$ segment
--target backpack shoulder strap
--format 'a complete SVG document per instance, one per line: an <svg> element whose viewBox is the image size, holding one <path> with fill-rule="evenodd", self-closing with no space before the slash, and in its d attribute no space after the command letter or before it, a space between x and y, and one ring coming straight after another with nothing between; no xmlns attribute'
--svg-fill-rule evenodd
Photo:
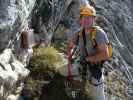
<svg viewBox="0 0 133 100"><path fill-rule="evenodd" d="M86 46L86 40L85 29L83 27L82 36L83 42L85 53L86 56L88 56L88 54Z"/></svg>
<svg viewBox="0 0 133 100"><path fill-rule="evenodd" d="M96 27L92 27L91 32L90 30L91 35L90 33L91 37L91 40L93 44L94 48L95 47L97 46L96 39Z"/></svg>
<svg viewBox="0 0 133 100"><path fill-rule="evenodd" d="M83 40L83 44L85 52L86 57L88 55L86 45L86 37L85 32L85 28L81 27L80 30L79 35L78 33L80 39L81 38Z"/></svg>
<svg viewBox="0 0 133 100"><path fill-rule="evenodd" d="M96 26L95 27L94 25L90 31L91 35L90 33L91 36L91 40L93 44L93 45L95 48L97 44L96 41ZM78 33L79 37L83 38L83 41L86 46L86 40L84 38L83 34L84 28L82 26L80 29L79 35Z"/></svg>

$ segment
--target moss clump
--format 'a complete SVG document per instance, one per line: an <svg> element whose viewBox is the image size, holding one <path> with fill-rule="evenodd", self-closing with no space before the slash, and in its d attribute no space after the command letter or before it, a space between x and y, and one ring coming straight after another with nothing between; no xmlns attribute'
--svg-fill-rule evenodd
<svg viewBox="0 0 133 100"><path fill-rule="evenodd" d="M53 47L48 47L46 48L38 48L34 50L34 52L33 56L30 61L29 66L30 71L31 69L31 75L35 74L35 78L36 77L40 78L38 79L43 78L44 80L44 75L46 76L48 75L53 76L53 74L59 70L56 70L62 66L67 63L66 59L64 59L64 55L60 53ZM45 78L46 80L46 77Z"/></svg>
<svg viewBox="0 0 133 100"><path fill-rule="evenodd" d="M65 64L66 64L66 60L64 59L64 55L62 54L53 47L48 47L46 48L40 48L34 49L34 53L32 58L30 60L28 68L29 68L31 72L25 83L25 87L22 93L22 96L27 100L40 100L43 96L43 99L45 95L46 96L47 100L54 100L56 97L58 92L58 97L64 98L68 98L64 96L66 96L65 94L64 85L65 77L61 76L58 72L58 68L59 68ZM50 98L49 95L52 95ZM56 91L59 90L61 91ZM57 77L58 75L58 79ZM45 90L45 94L44 93ZM69 99L65 99L67 100ZM53 99L50 99L51 98Z"/></svg>
<svg viewBox="0 0 133 100"><path fill-rule="evenodd" d="M40 65L41 64L44 64L44 66L48 66L50 69L56 69L66 63L66 60L64 59L64 55L58 51L53 47L49 47L45 48L40 48L36 49L33 57L34 58L38 59L39 58L39 60L37 60L37 63L39 61Z"/></svg>

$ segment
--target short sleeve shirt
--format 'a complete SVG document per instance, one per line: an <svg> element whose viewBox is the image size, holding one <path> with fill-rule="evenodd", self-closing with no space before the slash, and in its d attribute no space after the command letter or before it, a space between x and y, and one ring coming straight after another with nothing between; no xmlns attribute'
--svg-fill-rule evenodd
<svg viewBox="0 0 133 100"><path fill-rule="evenodd" d="M86 47L87 51L88 55L96 52L96 50L93 45L92 42L91 38L90 33L85 33L86 43L86 45L84 49L84 45L83 38L81 37L79 37L80 28L76 30L75 33L74 32L71 36L71 40L69 41L73 41L76 45L77 43L80 50L80 52L79 52L81 56L84 56L85 54L85 49ZM96 42L99 44L107 44L109 41L107 35L104 31L103 29L98 26L96 26ZM78 44L77 42L78 39Z"/></svg>

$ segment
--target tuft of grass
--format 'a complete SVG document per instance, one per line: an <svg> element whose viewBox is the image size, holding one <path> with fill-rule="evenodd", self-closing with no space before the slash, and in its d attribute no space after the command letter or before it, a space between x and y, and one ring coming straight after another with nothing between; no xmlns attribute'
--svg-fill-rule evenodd
<svg viewBox="0 0 133 100"><path fill-rule="evenodd" d="M64 55L58 51L53 47L50 47L50 46L46 48L40 48L36 49L34 54L33 58L38 58L35 60L40 61L38 62L45 65L43 66L47 66L52 69L56 69L67 63L66 59L64 59Z"/></svg>
<svg viewBox="0 0 133 100"><path fill-rule="evenodd" d="M38 100L40 95L43 95L42 90L49 86L49 85L53 84L53 81L51 80L55 79L54 77L56 76L58 72L58 68L62 67L66 62L67 64L65 57L64 59L64 55L58 51L58 50L53 47L50 46L45 48L40 48L34 49L34 52L32 58L30 60L28 68L29 68L31 72L27 80L26 79L26 83L25 86L26 84L24 91L28 91L26 90L30 91L28 92L31 96L30 95L30 100L36 100L37 97L37 100ZM58 83L59 80L56 80L54 81ZM25 96L25 93L24 94Z"/></svg>

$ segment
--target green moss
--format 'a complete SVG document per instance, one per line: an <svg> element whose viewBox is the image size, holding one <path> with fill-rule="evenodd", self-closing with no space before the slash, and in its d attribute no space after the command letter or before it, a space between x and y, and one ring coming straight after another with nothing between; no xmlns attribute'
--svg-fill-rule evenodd
<svg viewBox="0 0 133 100"><path fill-rule="evenodd" d="M23 92L23 96L26 97L30 98L26 100L39 100L39 98L46 96L50 99L46 99L49 100L53 100L57 97L62 99L57 99L60 100L70 100L66 97L64 87L64 83L65 77L62 76L58 73L57 68L59 65L60 67L64 60L64 56L59 53L56 49L52 47L47 47L49 48L42 48L34 49L34 53L32 58L30 60L28 68L31 70L30 74L26 81L25 85L25 89L22 91L28 91L29 95L27 97L25 92ZM50 97L48 96L53 95ZM58 91L59 90L61 91ZM44 94L45 93L47 94Z"/></svg>

